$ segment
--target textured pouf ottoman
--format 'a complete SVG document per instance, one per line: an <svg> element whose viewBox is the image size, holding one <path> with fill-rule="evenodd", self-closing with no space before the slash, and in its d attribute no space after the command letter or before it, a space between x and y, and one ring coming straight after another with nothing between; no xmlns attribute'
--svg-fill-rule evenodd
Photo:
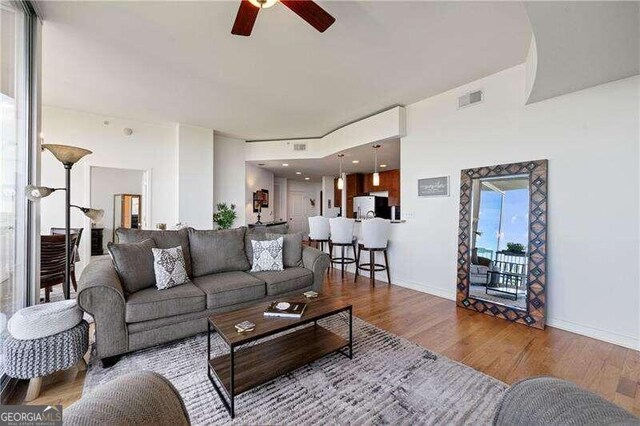
<svg viewBox="0 0 640 426"><path fill-rule="evenodd" d="M30 379L29 387L25 401L31 401L38 396L43 377L58 371L67 369L77 365L80 370L86 368L83 356L87 352L89 340L88 334L89 326L87 322L82 319L82 311L76 306L75 299L59 302L38 305L20 310L8 322L9 337L4 340L5 369L8 376L20 379Z"/></svg>

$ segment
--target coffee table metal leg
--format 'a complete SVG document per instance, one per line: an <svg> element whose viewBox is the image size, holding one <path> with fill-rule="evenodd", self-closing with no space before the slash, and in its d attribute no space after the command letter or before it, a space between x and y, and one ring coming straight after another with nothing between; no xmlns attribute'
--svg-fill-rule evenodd
<svg viewBox="0 0 640 426"><path fill-rule="evenodd" d="M352 308L349 308L349 358L352 359L353 357L353 339L352 332L353 334L352 315Z"/></svg>
<svg viewBox="0 0 640 426"><path fill-rule="evenodd" d="M234 392L234 355L235 353L233 344L230 347L230 413L232 420L235 416L234 401L235 397Z"/></svg>

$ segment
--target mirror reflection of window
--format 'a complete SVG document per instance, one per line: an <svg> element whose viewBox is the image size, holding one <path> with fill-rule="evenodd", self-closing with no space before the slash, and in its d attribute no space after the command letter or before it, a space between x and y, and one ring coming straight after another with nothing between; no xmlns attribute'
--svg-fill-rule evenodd
<svg viewBox="0 0 640 426"><path fill-rule="evenodd" d="M527 255L529 216L529 176L509 176L505 177L477 179L473 180L473 214L471 238L472 258L470 294L478 298L524 308L526 307L527 276Z"/></svg>

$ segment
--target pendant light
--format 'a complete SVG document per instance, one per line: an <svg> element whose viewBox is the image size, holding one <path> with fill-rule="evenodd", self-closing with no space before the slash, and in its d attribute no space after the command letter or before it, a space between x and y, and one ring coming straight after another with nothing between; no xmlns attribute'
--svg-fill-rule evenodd
<svg viewBox="0 0 640 426"><path fill-rule="evenodd" d="M377 150L382 146L375 144L377 145L373 145L374 151L374 164L375 166L373 176L373 186L379 186L380 184L380 177L378 172L377 161Z"/></svg>
<svg viewBox="0 0 640 426"><path fill-rule="evenodd" d="M342 163L344 155L345 154L338 154L339 160L340 158L339 177L337 183L337 187L340 191L341 190L344 188L344 180L342 176Z"/></svg>

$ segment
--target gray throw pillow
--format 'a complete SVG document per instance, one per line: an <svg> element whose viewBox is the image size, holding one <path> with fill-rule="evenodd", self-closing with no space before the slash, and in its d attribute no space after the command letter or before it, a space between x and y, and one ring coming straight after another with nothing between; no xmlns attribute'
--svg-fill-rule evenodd
<svg viewBox="0 0 640 426"><path fill-rule="evenodd" d="M172 248L177 246L181 246L185 262L187 272L190 277L192 276L192 266L189 242L189 234L187 229L175 230L147 230L120 228L115 231L118 243L134 243L149 238L153 239L157 248L167 249Z"/></svg>
<svg viewBox="0 0 640 426"><path fill-rule="evenodd" d="M239 271L245 271L251 268L245 253L244 243L245 227L225 230L196 230L189 227L189 239L192 262L193 276L196 277L222 272Z"/></svg>
<svg viewBox="0 0 640 426"><path fill-rule="evenodd" d="M252 242L253 254L253 264L251 272L274 271L283 271L283 238L280 237L274 240L257 241L253 240Z"/></svg>
<svg viewBox="0 0 640 426"><path fill-rule="evenodd" d="M283 236L283 261L284 267L297 267L302 266L302 245L303 235L302 233L286 234L267 233L265 236L267 240L273 240Z"/></svg>
<svg viewBox="0 0 640 426"><path fill-rule="evenodd" d="M185 262L181 247L179 246L173 248L167 249L152 248L154 260L154 267L156 286L159 290L163 290L190 282L186 269Z"/></svg>
<svg viewBox="0 0 640 426"><path fill-rule="evenodd" d="M109 242L107 246L116 270L121 280L125 293L130 294L155 285L154 258L152 249L156 247L154 240L149 238L135 243L116 244Z"/></svg>

